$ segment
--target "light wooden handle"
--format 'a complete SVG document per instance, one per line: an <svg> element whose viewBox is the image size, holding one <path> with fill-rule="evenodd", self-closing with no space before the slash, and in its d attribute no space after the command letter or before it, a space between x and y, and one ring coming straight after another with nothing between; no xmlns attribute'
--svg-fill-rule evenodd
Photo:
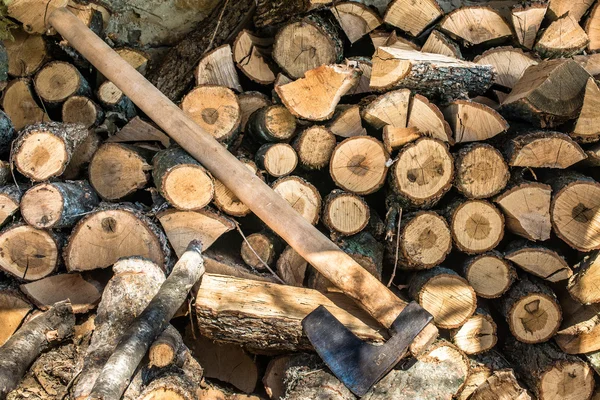
<svg viewBox="0 0 600 400"><path fill-rule="evenodd" d="M229 189L264 222L324 276L360 305L385 327L389 327L407 303L393 294L389 289L346 254L316 228L309 223L284 200L240 162L226 149L187 116L172 102L116 53L67 9L59 8L50 15L49 22L63 37L108 79L122 91L173 139L195 158Z"/></svg>

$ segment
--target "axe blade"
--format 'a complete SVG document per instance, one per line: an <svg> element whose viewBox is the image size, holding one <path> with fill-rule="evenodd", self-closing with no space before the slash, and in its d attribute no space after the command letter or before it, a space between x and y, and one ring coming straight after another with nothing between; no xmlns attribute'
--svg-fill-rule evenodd
<svg viewBox="0 0 600 400"><path fill-rule="evenodd" d="M303 329L316 351L338 379L343 382L348 389L358 396L363 396L398 363L405 354L414 339L433 318L428 312L415 302L411 302L398 316L390 329L390 339L382 345L372 345L361 340L350 331L331 314L324 306L320 306L304 318L302 322Z"/></svg>

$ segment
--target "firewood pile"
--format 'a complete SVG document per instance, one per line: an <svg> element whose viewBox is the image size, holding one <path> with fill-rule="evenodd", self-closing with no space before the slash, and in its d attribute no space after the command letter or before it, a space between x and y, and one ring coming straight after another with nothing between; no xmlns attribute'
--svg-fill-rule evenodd
<svg viewBox="0 0 600 400"><path fill-rule="evenodd" d="M357 399L322 363L302 329L301 320L322 304L360 339L379 344L388 338L386 331L251 212L231 191L141 112L129 98L45 23L47 14L64 5L252 171L362 266L402 298L415 301L432 314L440 337L421 354L402 361L363 398L370 399L522 399L600 400L595 384L600 362L600 53L600 2L555 0L549 2L414 0L321 1L317 0L224 0L178 43L163 51L138 46L140 39L131 33L127 46L104 32L115 12L101 2L12 0L0 20L13 28L0 49L0 377L0 399L259 400ZM126 340L138 346L128 354Z"/></svg>

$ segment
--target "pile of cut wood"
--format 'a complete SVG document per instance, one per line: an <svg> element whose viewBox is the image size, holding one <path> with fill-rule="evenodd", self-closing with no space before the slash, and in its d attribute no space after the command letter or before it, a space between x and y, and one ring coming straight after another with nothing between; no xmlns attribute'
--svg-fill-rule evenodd
<svg viewBox="0 0 600 400"><path fill-rule="evenodd" d="M397 366L363 398L372 399L600 399L595 382L600 363L600 84L600 10L598 0L534 2L499 1L373 0L334 2L315 0L225 0L190 34L166 53L144 52L130 31L130 46L115 50L295 208L305 219L329 235L336 244L401 297L415 300L433 315L441 337L422 354ZM301 320L322 304L361 339L378 343L388 338L382 328L267 227L232 192L143 115L129 99L45 24L45 15L68 2L12 0L7 17L21 25L0 48L0 225L0 399L119 399L97 389L107 385L106 365L132 324L158 292L191 241L201 242L206 272L168 326L154 342L134 374L119 382L125 399L353 399L357 398L322 364L302 330ZM113 10L92 1L69 1L70 10L102 37Z"/></svg>

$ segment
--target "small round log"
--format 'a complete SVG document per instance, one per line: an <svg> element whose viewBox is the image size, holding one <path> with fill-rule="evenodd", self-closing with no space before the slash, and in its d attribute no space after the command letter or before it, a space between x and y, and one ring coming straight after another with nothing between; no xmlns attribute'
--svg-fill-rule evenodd
<svg viewBox="0 0 600 400"><path fill-rule="evenodd" d="M247 215L252 211L243 203L225 186L219 180L215 179L214 182L214 204L218 209L227 214L236 217L242 217ZM257 165L252 161L244 158L240 158L240 161L250 170L262 179L262 175L259 173Z"/></svg>
<svg viewBox="0 0 600 400"><path fill-rule="evenodd" d="M64 102L68 98L74 95L88 95L92 93L89 85L78 70L72 65L68 63L59 61L54 61L45 65L36 75L34 81L34 86L37 93L44 102L51 106L57 105Z"/></svg>
<svg viewBox="0 0 600 400"><path fill-rule="evenodd" d="M462 265L462 273L479 297L491 299L500 297L509 289L517 277L515 268L507 261L503 258L501 254L495 251L489 252L468 258Z"/></svg>
<svg viewBox="0 0 600 400"><path fill-rule="evenodd" d="M497 194L506 186L510 177L509 169L500 152L490 145L486 144L475 143L466 146L459 150L455 156L455 168L456 174L455 185L458 190L468 198L477 199L487 198Z"/></svg>
<svg viewBox="0 0 600 400"><path fill-rule="evenodd" d="M483 253L496 247L500 242L504 235L504 218L501 212L492 204L483 200L468 200L463 202L457 200L446 208L445 213L448 220L454 241L458 249L468 254L474 254Z"/></svg>
<svg viewBox="0 0 600 400"><path fill-rule="evenodd" d="M247 265L258 270L265 270L266 268L264 264L271 266L281 252L283 247L283 244L279 238L272 234L267 232L259 232L248 236L245 241L242 242L240 253L242 258Z"/></svg>
<svg viewBox="0 0 600 400"><path fill-rule="evenodd" d="M62 107L62 121L66 123L76 123L84 125L88 129L101 124L104 119L104 110L89 98L84 96L72 96L65 101Z"/></svg>
<svg viewBox="0 0 600 400"><path fill-rule="evenodd" d="M287 176L295 170L298 162L298 156L293 147L286 143L267 143L260 147L256 153L255 159L258 166L272 176L277 177Z"/></svg>
<svg viewBox="0 0 600 400"><path fill-rule="evenodd" d="M489 312L482 308L477 308L474 314L459 328L451 331L450 335L454 344L467 354L471 355L486 352L495 346L497 342L497 333L496 335L497 326Z"/></svg>
<svg viewBox="0 0 600 400"><path fill-rule="evenodd" d="M329 194L325 199L323 210L323 223L332 231L345 236L353 235L361 231L367 226L370 216L370 210L368 205L362 198L357 195L336 189Z"/></svg>
<svg viewBox="0 0 600 400"><path fill-rule="evenodd" d="M311 184L302 178L295 176L290 176L279 179L273 183L272 187L275 192L281 196L299 213L308 221L315 226L319 220L322 200L318 190Z"/></svg>
<svg viewBox="0 0 600 400"><path fill-rule="evenodd" d="M277 142L287 142L295 135L297 123L296 119L288 110L284 105L270 105L259 109L252 113L249 118L246 127L247 130L252 136L256 140L260 143Z"/></svg>
<svg viewBox="0 0 600 400"><path fill-rule="evenodd" d="M330 161L333 152L336 145L336 139L334 134L326 127L315 125L302 131L295 140L293 146L297 153L300 165L309 170L321 169L327 166Z"/></svg>

